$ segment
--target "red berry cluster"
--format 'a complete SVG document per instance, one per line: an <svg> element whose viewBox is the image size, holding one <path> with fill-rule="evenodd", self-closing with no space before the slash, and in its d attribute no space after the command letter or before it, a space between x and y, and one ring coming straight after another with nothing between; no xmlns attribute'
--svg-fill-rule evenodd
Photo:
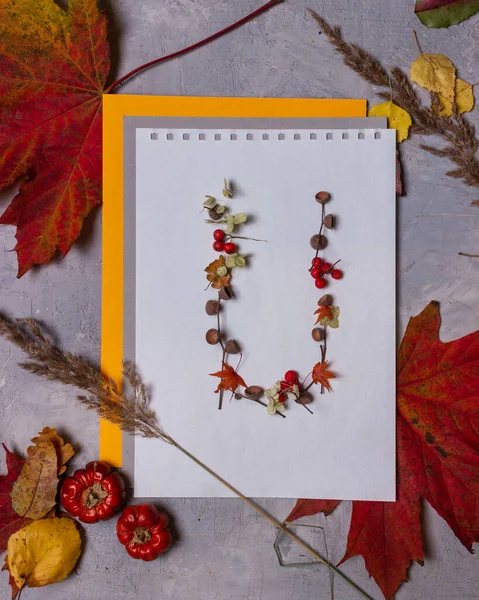
<svg viewBox="0 0 479 600"><path fill-rule="evenodd" d="M236 253L237 249L236 243L228 242L224 242L225 235L224 231L220 229L216 229L213 233L213 236L215 240L213 244L213 249L218 252L223 252L223 251L227 254L231 254Z"/></svg>
<svg viewBox="0 0 479 600"><path fill-rule="evenodd" d="M288 370L284 376L284 380L280 381L281 391L279 394L279 402L283 402L287 399L286 393L291 390L294 385L299 385L299 377L297 372L293 370Z"/></svg>
<svg viewBox="0 0 479 600"><path fill-rule="evenodd" d="M334 265L331 264L318 257L314 257L312 261L312 267L310 271L311 276L315 279L315 286L320 289L323 289L328 283L325 277L326 275L330 275L333 279L338 280L342 278L343 272L339 269L334 268Z"/></svg>

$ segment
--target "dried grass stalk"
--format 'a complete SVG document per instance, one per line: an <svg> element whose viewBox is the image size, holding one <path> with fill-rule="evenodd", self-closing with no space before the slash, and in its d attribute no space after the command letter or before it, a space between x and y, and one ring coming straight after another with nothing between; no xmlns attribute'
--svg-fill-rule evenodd
<svg viewBox="0 0 479 600"><path fill-rule="evenodd" d="M77 396L78 401L87 409L96 411L102 418L118 426L128 434L161 440L175 447L218 481L278 529L298 544L318 561L337 574L365 598L372 599L352 582L340 571L288 529L286 525L279 522L184 448L162 429L154 412L148 407L150 399L148 389L131 363L126 362L123 366L123 374L130 388L129 393L120 392L115 382L103 374L96 366L76 355L59 349L42 333L39 323L32 319L19 319L12 321L0 315L0 336L17 346L27 355L30 361L19 363L22 368L36 375L80 389L82 393Z"/></svg>
<svg viewBox="0 0 479 600"><path fill-rule="evenodd" d="M391 67L390 76L377 59L356 45L344 41L339 27L331 27L326 20L311 10L309 11L336 51L342 55L344 63L361 76L366 81L385 90L375 92L383 100L390 100L410 114L413 121L411 133L426 135L439 135L447 144L442 150L428 145L420 145L421 148L436 156L446 157L454 163L455 168L445 173L450 177L461 180L468 186L479 187L479 162L477 156L479 143L476 137L475 127L458 114L455 107L451 117L437 115L440 104L437 96L432 94L431 107L423 106L407 75L397 66Z"/></svg>

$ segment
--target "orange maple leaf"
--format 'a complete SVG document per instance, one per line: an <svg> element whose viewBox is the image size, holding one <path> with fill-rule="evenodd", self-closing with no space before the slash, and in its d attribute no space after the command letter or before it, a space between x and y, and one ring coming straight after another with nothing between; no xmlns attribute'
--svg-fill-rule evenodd
<svg viewBox="0 0 479 600"><path fill-rule="evenodd" d="M317 319L315 323L316 324L320 323L321 320L326 317L330 320L333 318L332 307L330 306L323 305L319 305L318 309L316 310L314 314L318 315Z"/></svg>
<svg viewBox="0 0 479 600"><path fill-rule="evenodd" d="M336 376L332 372L328 370L328 361L320 362L315 365L312 371L312 379L314 383L322 385L325 388L330 392L331 390L329 379L334 379Z"/></svg>
<svg viewBox="0 0 479 600"><path fill-rule="evenodd" d="M247 385L242 378L232 367L225 363L223 363L223 370L209 375L219 377L220 381L216 390L215 389L215 393L217 393L221 390L229 390L234 393L239 386L247 388Z"/></svg>
<svg viewBox="0 0 479 600"><path fill-rule="evenodd" d="M207 274L207 280L211 282L211 286L216 289L229 285L231 278L231 274L227 273L224 275L218 275L217 271L221 268L225 268L225 259L223 255L220 255L219 258L212 262L206 267L205 271Z"/></svg>

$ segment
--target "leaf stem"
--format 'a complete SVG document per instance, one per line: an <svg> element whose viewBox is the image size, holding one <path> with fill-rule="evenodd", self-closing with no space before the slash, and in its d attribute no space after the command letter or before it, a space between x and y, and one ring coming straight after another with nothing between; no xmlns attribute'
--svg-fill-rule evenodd
<svg viewBox="0 0 479 600"><path fill-rule="evenodd" d="M221 300L220 293L218 290L218 299L217 324L217 328L219 335L222 352L221 370L223 370L225 365L226 351L225 346L221 337L220 315L221 307ZM218 410L221 410L222 408L224 394L224 390L222 388L219 392Z"/></svg>
<svg viewBox="0 0 479 600"><path fill-rule="evenodd" d="M414 38L420 55L424 54L420 44L418 38L417 34L415 30L413 30L413 32Z"/></svg>
<svg viewBox="0 0 479 600"><path fill-rule="evenodd" d="M192 45L170 54L153 60L134 69L114 82L106 89L104 93L110 93L116 88L124 83L129 79L144 70L161 63L173 59L197 49L225 35L266 11L276 5L283 2L283 0L270 0L266 4L233 24Z"/></svg>
<svg viewBox="0 0 479 600"><path fill-rule="evenodd" d="M466 253L462 252L457 253L461 256L463 256L475 258L479 258L479 255L475 254Z"/></svg>

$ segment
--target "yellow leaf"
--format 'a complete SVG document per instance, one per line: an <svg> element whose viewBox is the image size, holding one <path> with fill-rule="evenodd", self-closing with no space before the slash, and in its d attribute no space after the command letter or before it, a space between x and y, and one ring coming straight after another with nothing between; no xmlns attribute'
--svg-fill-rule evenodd
<svg viewBox="0 0 479 600"><path fill-rule="evenodd" d="M409 129L412 123L409 113L393 103L389 101L376 105L369 110L369 116L383 116L388 118L388 126L391 128L396 129L397 137L397 141L400 142L407 138L408 136Z"/></svg>
<svg viewBox="0 0 479 600"><path fill-rule="evenodd" d="M12 535L8 542L8 553L6 561L10 573L19 589L26 587L41 587L64 580L72 571L81 553L81 537L75 521L69 518L40 519Z"/></svg>
<svg viewBox="0 0 479 600"><path fill-rule="evenodd" d="M39 519L45 516L54 506L57 492L58 482L57 472L58 468L57 452L53 444L47 439L42 438L29 454L20 474L11 491L11 500L13 509L21 516L33 519Z"/></svg>
<svg viewBox="0 0 479 600"><path fill-rule="evenodd" d="M454 101L460 114L471 111L474 107L475 99L474 100L473 86L461 79L457 78L455 86L455 96ZM446 98L442 94L438 94L442 107L438 114L441 116L451 116L453 112L452 108L453 104Z"/></svg>
<svg viewBox="0 0 479 600"><path fill-rule="evenodd" d="M454 99L456 72L454 65L447 57L441 54L421 54L414 62L411 67L410 74L412 80L425 89L441 94L447 99L452 102Z"/></svg>
<svg viewBox="0 0 479 600"><path fill-rule="evenodd" d="M58 475L63 474L66 470L66 463L74 456L75 452L69 443L65 444L64 440L58 435L56 429L54 428L45 427L39 434L39 436L32 439L33 444L37 444L42 439L48 439L54 446L57 452L58 464ZM28 455L34 451L35 446L30 446L27 450Z"/></svg>

